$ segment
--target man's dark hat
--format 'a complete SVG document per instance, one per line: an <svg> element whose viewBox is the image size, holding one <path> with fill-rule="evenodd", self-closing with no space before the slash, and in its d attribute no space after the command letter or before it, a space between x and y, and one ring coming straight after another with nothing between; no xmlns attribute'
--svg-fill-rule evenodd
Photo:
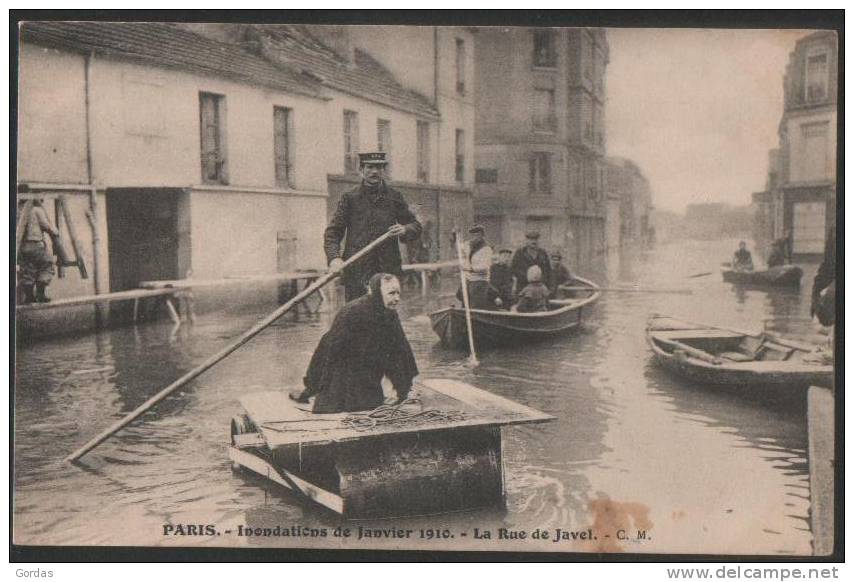
<svg viewBox="0 0 854 582"><path fill-rule="evenodd" d="M540 238L540 233L537 231L530 231L526 233L525 237L528 239L536 240Z"/></svg>
<svg viewBox="0 0 854 582"><path fill-rule="evenodd" d="M360 165L371 164L388 164L386 152L369 152L365 153L358 153Z"/></svg>
<svg viewBox="0 0 854 582"><path fill-rule="evenodd" d="M476 224L470 228L468 232L471 234L479 233L483 234L485 233L485 229L482 225L478 224Z"/></svg>

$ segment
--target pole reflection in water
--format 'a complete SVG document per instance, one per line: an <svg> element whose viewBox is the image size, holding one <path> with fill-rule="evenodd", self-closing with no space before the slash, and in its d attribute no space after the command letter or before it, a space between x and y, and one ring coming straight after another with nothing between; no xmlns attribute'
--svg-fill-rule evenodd
<svg viewBox="0 0 854 582"><path fill-rule="evenodd" d="M763 325L810 340L809 287L816 267L807 264L801 291L742 289L723 283L718 272L720 262L728 259L736 242L686 242L664 245L612 264L568 267L597 281L651 287L690 287L694 295L605 293L578 333L539 345L507 347L483 352L479 368L465 366L465 354L440 349L425 313L454 299L423 299L417 290L410 291L401 317L424 376L453 377L555 416L555 422L504 430L507 508L395 521L395 528L447 528L470 535L450 541L362 540L351 547L451 548L773 554L809 554L810 547L806 428L803 394L755 393L690 385L654 367L643 336L647 315L656 312L743 329L761 329ZM257 528L298 525L332 530L340 524L338 516L300 503L292 494L256 476L232 471L227 455L229 418L240 411L238 399L248 391L297 387L328 318L285 318L181 392L173 396L85 458L82 470L61 463L66 453L211 355L275 306L250 311L234 309L199 315L197 325L172 336L169 322L19 346L16 395L14 541L20 544L198 545L343 547L341 538L235 536L238 526ZM598 540L547 541L526 539L485 544L472 538L473 529L593 531ZM164 536L164 524L214 524L220 536ZM628 529L632 540L615 539L617 529ZM689 280L691 273L713 271L711 276ZM636 529L645 530L646 539L637 539Z"/></svg>

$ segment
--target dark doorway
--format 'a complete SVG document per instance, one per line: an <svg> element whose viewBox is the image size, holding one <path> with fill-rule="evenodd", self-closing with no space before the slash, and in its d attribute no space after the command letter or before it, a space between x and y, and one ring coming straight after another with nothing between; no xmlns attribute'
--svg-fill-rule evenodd
<svg viewBox="0 0 854 582"><path fill-rule="evenodd" d="M141 281L178 279L184 277L189 266L189 227L188 194L180 189L119 188L106 190L110 283L112 292L138 288Z"/></svg>

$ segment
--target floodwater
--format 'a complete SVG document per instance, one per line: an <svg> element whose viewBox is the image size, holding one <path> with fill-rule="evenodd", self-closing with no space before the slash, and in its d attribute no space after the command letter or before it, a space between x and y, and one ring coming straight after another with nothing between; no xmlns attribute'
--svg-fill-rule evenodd
<svg viewBox="0 0 854 582"><path fill-rule="evenodd" d="M357 539L357 523L345 523L326 510L302 504L287 491L254 475L233 471L227 456L230 417L240 412L239 397L248 392L298 386L316 342L328 324L328 315L296 321L288 315L240 350L86 456L78 467L63 463L63 457L231 341L275 306L248 311L234 308L200 316L196 325L173 332L168 321L78 337L57 339L18 347L15 413L14 543L28 545L91 545L378 548L644 552L798 555L811 554L805 394L743 393L694 385L668 375L654 364L643 334L647 314L658 312L745 329L771 328L812 341L816 330L809 322L809 292L816 265L807 265L801 292L738 289L722 282L717 266L731 255L736 241L672 243L584 274L612 283L693 289L693 295L606 292L577 333L550 343L480 353L481 366L471 370L463 353L441 350L425 314L450 298L424 301L416 290L408 295L402 316L423 376L456 378L557 417L549 423L503 429L507 503L504 509L365 524L371 527L412 529L409 539ZM221 536L164 536L164 525L213 525ZM237 525L253 528L307 526L299 535L239 536ZM556 529L579 534L595 527L598 540L554 540ZM355 531L347 540L333 534L341 524ZM527 539L498 539L501 527L509 537L526 531ZM549 539L530 539L537 529L549 532ZM425 539L444 529L454 538ZM617 540L618 530L625 530L629 540Z"/></svg>

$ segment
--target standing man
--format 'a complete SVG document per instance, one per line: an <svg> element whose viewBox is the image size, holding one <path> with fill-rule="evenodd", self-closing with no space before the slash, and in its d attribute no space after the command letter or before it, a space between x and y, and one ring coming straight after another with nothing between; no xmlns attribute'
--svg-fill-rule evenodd
<svg viewBox="0 0 854 582"><path fill-rule="evenodd" d="M34 199L27 222L19 251L19 282L24 304L36 302L45 303L51 301L46 295L46 289L52 280L55 271L53 257L47 253L45 233L55 238L59 234L56 228L52 225L42 204L42 199Z"/></svg>
<svg viewBox="0 0 854 582"><path fill-rule="evenodd" d="M417 239L423 229L401 194L387 185L383 177L387 162L385 152L359 154L362 181L359 187L342 195L335 213L324 234L324 249L331 272L339 271L344 261L386 232L390 232L397 238L388 240L373 251L350 266L343 274L342 278L345 288L345 298L347 303L367 293L367 282L374 274L383 272L402 277L402 262L398 243L398 239L405 242ZM341 247L346 235L346 240L342 255Z"/></svg>
<svg viewBox="0 0 854 582"><path fill-rule="evenodd" d="M540 236L539 232L531 231L526 234L526 244L515 251L512 261L511 268L516 280L516 290L523 290L529 283L527 276L528 271L530 267L535 265L539 267L542 276L541 280L551 281L551 264L547 253L543 249L539 248L539 240Z"/></svg>
<svg viewBox="0 0 854 582"><path fill-rule="evenodd" d="M490 286L490 271L493 253L492 249L485 239L485 228L480 225L475 225L468 231L472 239L462 245L463 257L463 271L465 275L470 309L494 309L504 304L499 298L498 292ZM462 285L456 295L462 302Z"/></svg>

